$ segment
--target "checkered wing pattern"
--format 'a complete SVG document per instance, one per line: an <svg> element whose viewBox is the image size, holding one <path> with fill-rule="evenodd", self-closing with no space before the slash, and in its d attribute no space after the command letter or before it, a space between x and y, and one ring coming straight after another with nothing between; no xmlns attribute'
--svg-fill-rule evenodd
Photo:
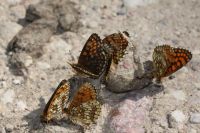
<svg viewBox="0 0 200 133"><path fill-rule="evenodd" d="M94 86L93 87L90 83L86 82L87 83L82 84L72 100L72 101L69 102L68 106L65 110L66 113L69 117L72 122L76 124L80 125L84 127L88 127L91 124L95 124L100 114L101 110L101 104L98 100L97 96L97 92Z"/></svg>
<svg viewBox="0 0 200 133"><path fill-rule="evenodd" d="M69 96L70 83L68 81L64 80L58 85L58 86L56 90L54 92L50 99L46 105L42 115L42 121L47 122L53 119L61 119L63 116L63 111L67 104Z"/></svg>
<svg viewBox="0 0 200 133"><path fill-rule="evenodd" d="M127 47L128 46L128 42L127 37L129 37L129 33L126 31L125 30L122 34L121 32L112 34L105 37L102 41L105 47L109 48L109 51L113 53L112 54L113 61L115 64L119 64L117 63L119 62L121 58L123 58L124 55Z"/></svg>
<svg viewBox="0 0 200 133"><path fill-rule="evenodd" d="M97 78L104 72L108 63L108 58L107 54L102 47L102 43L100 37L95 33L93 33L89 38L86 43L79 57L78 62L77 64L73 64L71 65L75 70L79 72L91 76L89 77Z"/></svg>
<svg viewBox="0 0 200 133"><path fill-rule="evenodd" d="M166 77L175 72L184 66L192 59L192 55L191 52L185 49L181 48L175 48L171 47L168 45L161 45L163 46L158 46L154 49L153 56L153 60L155 71L156 69L155 76L158 78Z"/></svg>

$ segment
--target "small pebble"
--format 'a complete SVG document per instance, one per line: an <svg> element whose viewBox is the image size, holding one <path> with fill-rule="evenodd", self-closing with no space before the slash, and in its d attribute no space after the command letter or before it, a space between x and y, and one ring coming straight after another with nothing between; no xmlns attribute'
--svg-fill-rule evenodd
<svg viewBox="0 0 200 133"><path fill-rule="evenodd" d="M194 124L200 124L200 113L194 113L192 114L191 114L190 118L190 122Z"/></svg>
<svg viewBox="0 0 200 133"><path fill-rule="evenodd" d="M25 110L27 106L26 107L26 103L22 101L18 101L16 104L18 109L21 110Z"/></svg>
<svg viewBox="0 0 200 133"><path fill-rule="evenodd" d="M21 80L17 79L14 79L13 82L15 85L20 85L21 84Z"/></svg>
<svg viewBox="0 0 200 133"><path fill-rule="evenodd" d="M87 26L90 28L97 28L98 27L98 23L94 21L90 21Z"/></svg>
<svg viewBox="0 0 200 133"><path fill-rule="evenodd" d="M30 66L33 62L32 57L28 55L27 55L24 63L25 67L26 67Z"/></svg>
<svg viewBox="0 0 200 133"><path fill-rule="evenodd" d="M178 110L176 110L171 113L172 117L174 117L177 122L183 122L185 119L186 118L182 111Z"/></svg>
<svg viewBox="0 0 200 133"><path fill-rule="evenodd" d="M154 2L156 0L123 0L124 4L126 7L131 7L129 8L133 7L131 8L138 6L148 5L149 4Z"/></svg>
<svg viewBox="0 0 200 133"><path fill-rule="evenodd" d="M186 117L183 113L183 112L179 110L176 110L172 112L168 115L169 126L170 128L174 128L179 126L185 121Z"/></svg>
<svg viewBox="0 0 200 133"><path fill-rule="evenodd" d="M5 128L0 126L0 133L6 133L6 132Z"/></svg>
<svg viewBox="0 0 200 133"><path fill-rule="evenodd" d="M9 89L4 93L3 94L1 97L1 101L5 104L10 103L12 103L14 98L15 94L14 90Z"/></svg>
<svg viewBox="0 0 200 133"><path fill-rule="evenodd" d="M0 89L8 87L7 86L7 85L6 81L0 81Z"/></svg>
<svg viewBox="0 0 200 133"><path fill-rule="evenodd" d="M6 130L6 132L12 132L12 131L14 127L13 125L9 124L7 124L5 128Z"/></svg>
<svg viewBox="0 0 200 133"><path fill-rule="evenodd" d="M48 69L51 67L48 63L44 62L37 62L37 66L43 70Z"/></svg>

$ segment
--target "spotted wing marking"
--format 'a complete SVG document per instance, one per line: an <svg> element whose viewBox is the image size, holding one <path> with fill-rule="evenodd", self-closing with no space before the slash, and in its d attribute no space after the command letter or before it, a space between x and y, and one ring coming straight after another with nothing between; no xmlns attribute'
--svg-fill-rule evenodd
<svg viewBox="0 0 200 133"><path fill-rule="evenodd" d="M71 121L84 127L88 127L90 124L94 124L98 118L100 114L101 110L101 104L97 99L97 92L94 86L87 82L82 85L81 85L79 90L78 91L75 95L71 102L70 101L68 108L67 106L66 110L65 110Z"/></svg>
<svg viewBox="0 0 200 133"><path fill-rule="evenodd" d="M155 76L159 79L163 77L169 76L171 74L175 72L184 66L191 60L192 56L191 52L185 49L181 48L175 48L171 47L168 45L161 45L163 46L158 46L154 49L153 56L153 61L155 69L156 69Z"/></svg>
<svg viewBox="0 0 200 133"><path fill-rule="evenodd" d="M62 118L63 110L66 106L68 101L69 95L70 83L68 81L64 80L63 79L54 92L50 99L46 105L44 111L43 110L42 121L43 121L47 122L55 118L56 119L60 119Z"/></svg>

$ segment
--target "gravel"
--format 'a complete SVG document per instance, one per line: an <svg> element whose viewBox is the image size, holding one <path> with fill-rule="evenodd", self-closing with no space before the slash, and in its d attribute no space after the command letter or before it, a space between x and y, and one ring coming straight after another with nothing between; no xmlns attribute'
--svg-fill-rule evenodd
<svg viewBox="0 0 200 133"><path fill-rule="evenodd" d="M86 1L58 0L0 0L0 72L0 132L65 132L69 133L80 132L79 127L71 123L66 120L53 122L44 126L40 122L40 117L41 113L56 87L61 80L71 78L75 73L67 62L75 63L80 52L88 38L92 33L97 33L102 38L110 34L126 30L131 34L131 46L137 46L136 54L130 49L127 50L127 54L120 64L116 73L111 73L111 79L106 87L102 87L101 93L104 103L101 115L94 129L88 130L87 133L103 133L111 130L115 132L131 131L140 132L151 132L156 133L165 132L170 133L183 132L196 133L200 132L199 122L200 100L199 101L200 93L200 70L200 55L199 40L200 34L199 26L200 18L199 14L200 10L200 1L196 0L191 1L179 0L170 1L154 0L132 0L94 1L90 0ZM164 44L170 44L175 47L182 47L190 50L193 54L192 60L183 68L173 74L172 78L167 77L162 79L162 84L158 84L151 80L143 78L146 63L151 63L152 59L152 53L155 46ZM133 56L138 58L143 71L138 71L138 64L133 62ZM122 76L123 82L118 76Z"/></svg>

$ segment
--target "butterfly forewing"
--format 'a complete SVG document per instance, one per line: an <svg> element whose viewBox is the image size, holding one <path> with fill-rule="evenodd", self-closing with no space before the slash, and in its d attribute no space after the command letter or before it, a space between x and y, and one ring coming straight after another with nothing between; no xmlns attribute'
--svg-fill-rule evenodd
<svg viewBox="0 0 200 133"><path fill-rule="evenodd" d="M127 36L128 38L129 36L128 32L124 31L122 34L121 32L112 34L105 37L102 41L105 47L108 47L109 49L108 51L112 52L113 60L114 63L118 64L118 63L123 56L124 56L126 48L127 48L128 44Z"/></svg>
<svg viewBox="0 0 200 133"><path fill-rule="evenodd" d="M175 72L181 68L185 65L191 60L192 56L191 52L188 51L188 50L180 48L173 48L168 45L164 45L162 46L158 46L154 49L153 56L153 61L155 69L155 76L158 78L166 77Z"/></svg>
<svg viewBox="0 0 200 133"><path fill-rule="evenodd" d="M54 92L50 99L46 105L44 110L43 113L42 117L42 121L47 122L53 119L61 119L63 116L63 111L67 104L69 96L70 83L68 81L64 80L58 85L58 86Z"/></svg>
<svg viewBox="0 0 200 133"><path fill-rule="evenodd" d="M80 55L78 60L78 64L73 64L72 67L79 72L81 72L93 77L97 78L98 77L103 73L106 68L108 58L106 54L107 54L102 47L102 43L100 38L97 34L93 33L89 38L86 43Z"/></svg>
<svg viewBox="0 0 200 133"><path fill-rule="evenodd" d="M101 103L98 101L97 92L94 86L93 86L89 83L87 82L82 85L81 85L79 89L73 98L70 102L68 106L65 111L73 123L78 124L85 127L95 123L97 119L100 114L101 110Z"/></svg>

